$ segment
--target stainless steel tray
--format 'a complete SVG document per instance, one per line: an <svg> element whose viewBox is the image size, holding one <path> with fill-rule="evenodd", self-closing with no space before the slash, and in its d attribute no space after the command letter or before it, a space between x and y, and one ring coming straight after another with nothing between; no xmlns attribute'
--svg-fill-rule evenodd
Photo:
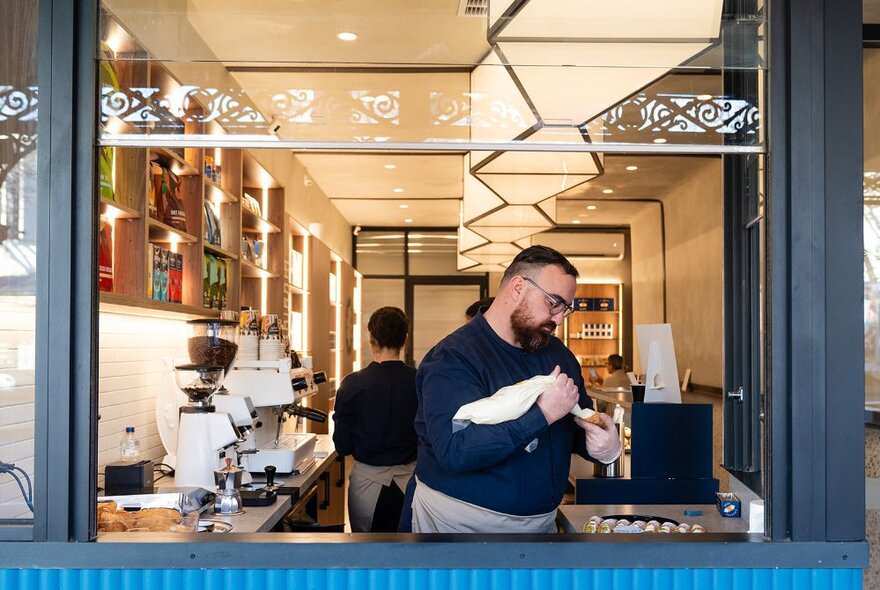
<svg viewBox="0 0 880 590"><path fill-rule="evenodd" d="M224 521L208 519L200 519L198 522L198 532L225 533L231 532L233 529L232 525Z"/></svg>

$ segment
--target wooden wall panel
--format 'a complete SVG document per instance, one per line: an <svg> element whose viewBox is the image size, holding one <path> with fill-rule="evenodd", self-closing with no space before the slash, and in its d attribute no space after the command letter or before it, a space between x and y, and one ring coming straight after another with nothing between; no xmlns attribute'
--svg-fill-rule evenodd
<svg viewBox="0 0 880 590"><path fill-rule="evenodd" d="M307 320L309 324L309 345L315 371L327 371L328 377L333 375L334 367L330 366L332 360L329 348L329 333L334 327L335 320L330 314L329 275L332 267L329 248L317 239L309 237L309 316ZM329 411L329 383L319 385L319 393L308 400L308 405L323 411ZM309 421L307 422L310 432L327 433L327 424L319 424Z"/></svg>
<svg viewBox="0 0 880 590"><path fill-rule="evenodd" d="M355 357L354 344L354 339L361 336L353 334L355 320L354 301L355 276L353 266L343 261L341 267L341 318L342 332L339 336L341 347L341 373L338 377L340 384L343 377L351 373Z"/></svg>

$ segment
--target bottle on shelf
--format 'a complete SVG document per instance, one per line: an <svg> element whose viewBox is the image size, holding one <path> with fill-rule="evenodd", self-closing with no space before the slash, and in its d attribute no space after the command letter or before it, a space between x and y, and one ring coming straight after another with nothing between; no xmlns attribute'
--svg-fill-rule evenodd
<svg viewBox="0 0 880 590"><path fill-rule="evenodd" d="M140 444L138 439L135 434L135 427L131 426L127 426L120 444L120 458L124 461L138 461L140 454Z"/></svg>

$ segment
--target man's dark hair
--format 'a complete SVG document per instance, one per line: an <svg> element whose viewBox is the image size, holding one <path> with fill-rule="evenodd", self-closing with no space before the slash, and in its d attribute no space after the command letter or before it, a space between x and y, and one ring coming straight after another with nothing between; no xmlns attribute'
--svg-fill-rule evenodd
<svg viewBox="0 0 880 590"><path fill-rule="evenodd" d="M608 364L612 367L613 371L618 371L623 369L623 359L621 355L617 354L610 354L607 360Z"/></svg>
<svg viewBox="0 0 880 590"><path fill-rule="evenodd" d="M547 246L535 245L521 251L513 260L504 273L501 283L503 284L513 277L519 275L528 276L534 271L549 265L556 265L561 267L565 273L576 278L580 275L576 268L570 263L566 257L557 251Z"/></svg>
<svg viewBox="0 0 880 590"><path fill-rule="evenodd" d="M393 349L399 349L403 347L409 330L409 320L403 311L395 307L388 306L377 309L371 316L367 327L372 338L379 347Z"/></svg>
<svg viewBox="0 0 880 590"><path fill-rule="evenodd" d="M473 319L481 308L491 306L495 298L493 297L488 297L479 300L473 303L466 309L465 314L466 318L469 320Z"/></svg>

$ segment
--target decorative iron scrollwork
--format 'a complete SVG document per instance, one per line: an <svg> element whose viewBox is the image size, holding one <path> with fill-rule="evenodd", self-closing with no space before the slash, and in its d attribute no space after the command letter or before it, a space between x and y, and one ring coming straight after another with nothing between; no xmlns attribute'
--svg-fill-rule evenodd
<svg viewBox="0 0 880 590"><path fill-rule="evenodd" d="M38 111L38 89L35 85L24 88L18 88L8 85L0 85L0 186L3 185L9 172L26 156L36 148L36 139Z"/></svg>
<svg viewBox="0 0 880 590"><path fill-rule="evenodd" d="M625 132L660 132L698 134L705 133L757 135L761 124L761 116L758 107L746 100L715 97L704 99L689 94L661 94L651 96L641 93L609 109L602 117L603 122L611 135L616 131Z"/></svg>

